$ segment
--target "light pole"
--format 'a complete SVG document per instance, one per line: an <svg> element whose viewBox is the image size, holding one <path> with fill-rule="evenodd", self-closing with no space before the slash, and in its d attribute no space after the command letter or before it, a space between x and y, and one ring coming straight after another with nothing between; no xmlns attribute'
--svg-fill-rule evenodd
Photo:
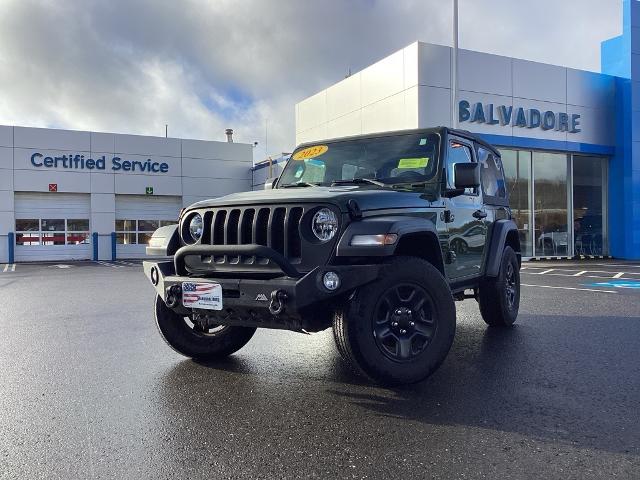
<svg viewBox="0 0 640 480"><path fill-rule="evenodd" d="M457 100L458 92L458 0L453 0L453 50L451 70L452 74L452 93L451 97L452 125L454 128L458 128Z"/></svg>

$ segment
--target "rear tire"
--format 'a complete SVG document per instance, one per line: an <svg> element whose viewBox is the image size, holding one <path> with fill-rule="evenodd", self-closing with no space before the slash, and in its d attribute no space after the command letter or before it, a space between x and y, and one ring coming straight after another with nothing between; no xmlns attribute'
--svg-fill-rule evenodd
<svg viewBox="0 0 640 480"><path fill-rule="evenodd" d="M516 321L519 309L520 293L520 281L518 260L514 250L507 245L503 251L498 277L492 278L485 278L481 283L479 290L479 306L482 317L487 324L494 327L510 327Z"/></svg>
<svg viewBox="0 0 640 480"><path fill-rule="evenodd" d="M156 322L159 332L168 345L178 353L191 358L202 360L211 360L225 357L235 352L244 346L254 335L256 328L232 326L217 327L212 333L199 331L187 322L187 319L177 314L167 306L160 296L156 296L154 309Z"/></svg>
<svg viewBox="0 0 640 480"><path fill-rule="evenodd" d="M454 302L448 285L440 273L434 266L422 259L414 257L398 257L391 260L382 269L379 280L359 290L356 296L334 314L333 327L334 337L340 354L352 368L378 383L389 385L414 383L425 379L439 367L450 350L455 335L456 315Z"/></svg>

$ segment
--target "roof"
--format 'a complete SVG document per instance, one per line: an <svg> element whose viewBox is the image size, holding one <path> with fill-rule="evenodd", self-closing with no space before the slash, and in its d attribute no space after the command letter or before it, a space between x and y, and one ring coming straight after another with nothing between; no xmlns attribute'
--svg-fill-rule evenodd
<svg viewBox="0 0 640 480"><path fill-rule="evenodd" d="M423 128L402 130L390 131L357 135L352 136L340 137L319 140L300 144L296 149L303 147L315 145L321 142L332 142L347 141L371 138L376 138L406 134L423 133L435 133L441 135L445 133L457 135L474 141L493 151L495 154L500 155L496 147L487 142L479 136L469 131L442 126L437 127Z"/></svg>

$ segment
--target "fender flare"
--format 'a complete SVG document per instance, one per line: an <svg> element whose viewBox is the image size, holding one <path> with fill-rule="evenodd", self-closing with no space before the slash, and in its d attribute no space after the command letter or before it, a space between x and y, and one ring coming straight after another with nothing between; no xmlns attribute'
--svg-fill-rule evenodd
<svg viewBox="0 0 640 480"><path fill-rule="evenodd" d="M174 224L158 228L153 234L146 249L146 255L151 256L173 256L180 247L181 245L178 230L178 224Z"/></svg>
<svg viewBox="0 0 640 480"><path fill-rule="evenodd" d="M485 275L489 277L497 277L499 273L502 256L509 232L515 231L517 236L518 231L517 226L513 220L500 219L494 222L490 235L486 258L486 262ZM520 259L520 249L518 240L518 247L516 253Z"/></svg>
<svg viewBox="0 0 640 480"><path fill-rule="evenodd" d="M431 235L438 241L438 235L434 222L427 218L409 216L391 215L366 218L352 223L346 228L339 240L336 249L336 257L364 256L377 257L393 256L398 245L405 236L416 233L425 233ZM379 234L398 234L398 239L393 245L375 246L354 246L350 245L351 238L355 235L376 235Z"/></svg>

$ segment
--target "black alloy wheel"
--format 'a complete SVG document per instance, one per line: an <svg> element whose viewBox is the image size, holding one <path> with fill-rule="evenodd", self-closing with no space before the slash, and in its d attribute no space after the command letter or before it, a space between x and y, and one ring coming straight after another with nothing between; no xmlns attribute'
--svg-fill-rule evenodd
<svg viewBox="0 0 640 480"><path fill-rule="evenodd" d="M515 269L513 263L507 263L506 267L505 278L505 294L508 306L512 309L514 306L516 301L517 287L518 289Z"/></svg>
<svg viewBox="0 0 640 480"><path fill-rule="evenodd" d="M397 362L409 362L422 353L434 336L437 325L433 301L424 288L415 284L405 283L389 288L381 297L374 311L374 335L378 346L384 355Z"/></svg>

